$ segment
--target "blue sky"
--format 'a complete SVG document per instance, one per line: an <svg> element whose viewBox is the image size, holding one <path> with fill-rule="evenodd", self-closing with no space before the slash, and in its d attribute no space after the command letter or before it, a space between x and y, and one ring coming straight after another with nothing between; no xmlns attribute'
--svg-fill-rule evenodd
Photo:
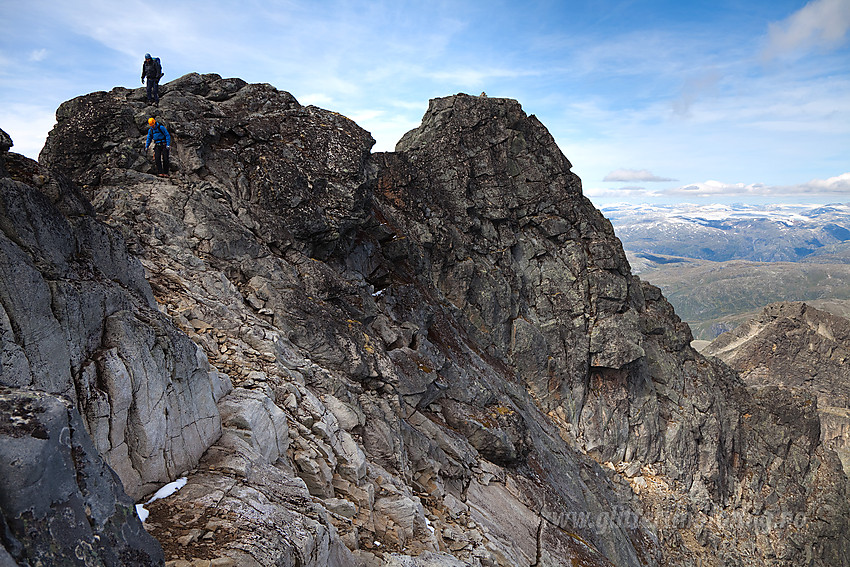
<svg viewBox="0 0 850 567"><path fill-rule="evenodd" d="M0 0L0 127L13 136L15 151L36 158L61 102L93 91L140 86L140 65L146 51L162 59L166 82L190 72L212 73L270 84L292 93L302 104L313 104L348 115L376 137L375 151L391 150L404 132L418 125L430 98L462 92L514 98L546 125L582 179L585 193L597 204L612 202L850 202L850 0L584 1L328 1L297 0L224 2L219 0L154 2L99 0Z"/></svg>

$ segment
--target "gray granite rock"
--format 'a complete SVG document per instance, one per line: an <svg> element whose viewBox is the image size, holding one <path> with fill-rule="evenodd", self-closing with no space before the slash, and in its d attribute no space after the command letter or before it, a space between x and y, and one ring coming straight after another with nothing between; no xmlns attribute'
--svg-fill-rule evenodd
<svg viewBox="0 0 850 567"><path fill-rule="evenodd" d="M709 356L716 356L737 370L748 384L756 386L780 386L785 388L806 390L817 398L822 438L826 445L838 452L846 473L850 472L850 323L847 319L814 308L804 303L777 303L766 306L758 317L719 337L705 348L704 353Z"/></svg>
<svg viewBox="0 0 850 567"><path fill-rule="evenodd" d="M95 219L91 208L73 185L58 179L55 195L4 177L0 182L0 224L5 228L0 236L0 293L3 315L0 324L3 363L0 384L34 389L75 399L96 447L111 466L120 472L126 491L137 498L191 468L220 433L220 419L216 402L230 386L227 377L211 369L205 353L159 312L139 261L129 253L121 234ZM71 192L71 196L60 196L61 191Z"/></svg>

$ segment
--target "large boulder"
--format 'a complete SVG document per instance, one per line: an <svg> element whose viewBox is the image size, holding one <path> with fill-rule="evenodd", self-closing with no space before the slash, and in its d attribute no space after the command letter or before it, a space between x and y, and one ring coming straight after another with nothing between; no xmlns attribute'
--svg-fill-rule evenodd
<svg viewBox="0 0 850 567"><path fill-rule="evenodd" d="M0 508L3 533L0 537L7 559L0 552L0 565L96 565L106 567L149 567L164 564L162 549L157 541L146 532L136 512L133 501L125 494L119 478L105 463L92 443L81 418L73 405L62 399L48 394L17 389L0 388Z"/></svg>
<svg viewBox="0 0 850 567"><path fill-rule="evenodd" d="M293 96L265 84L248 84L240 80L192 73L164 85L159 109L143 105L138 91L119 88L71 99L57 109L57 122L40 155L41 164L69 176L83 188L97 186L111 170L130 169L151 172L152 164L144 149L148 118L154 115L173 135L172 161L177 172L196 175L201 179L216 179L226 193L238 199L255 220L253 228L281 250L292 244L312 255L325 256L341 235L366 216L367 198L361 187L364 176L364 165L374 141L368 133L341 114L299 104Z"/></svg>

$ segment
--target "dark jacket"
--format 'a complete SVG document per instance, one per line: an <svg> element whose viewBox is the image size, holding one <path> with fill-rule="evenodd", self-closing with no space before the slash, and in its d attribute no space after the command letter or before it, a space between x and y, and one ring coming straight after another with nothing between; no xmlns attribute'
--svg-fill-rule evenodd
<svg viewBox="0 0 850 567"><path fill-rule="evenodd" d="M171 137L166 128L158 123L155 126L149 127L146 144L146 149L150 146L151 140L156 144L165 142L163 143L170 147L171 141Z"/></svg>
<svg viewBox="0 0 850 567"><path fill-rule="evenodd" d="M158 58L153 58L149 60L145 59L143 63L141 79L144 80L146 76L149 81L156 82L160 79L163 74L161 68L161 64Z"/></svg>

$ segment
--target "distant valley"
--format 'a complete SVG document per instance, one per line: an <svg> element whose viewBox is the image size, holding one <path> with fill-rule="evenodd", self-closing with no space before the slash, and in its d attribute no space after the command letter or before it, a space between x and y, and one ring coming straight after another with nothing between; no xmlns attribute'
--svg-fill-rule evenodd
<svg viewBox="0 0 850 567"><path fill-rule="evenodd" d="M747 320L769 303L780 301L806 301L819 308L843 316L850 316L850 204L810 205L611 205L600 209L610 219L625 248L634 272L661 288L682 319L689 323L696 339L709 340Z"/></svg>

